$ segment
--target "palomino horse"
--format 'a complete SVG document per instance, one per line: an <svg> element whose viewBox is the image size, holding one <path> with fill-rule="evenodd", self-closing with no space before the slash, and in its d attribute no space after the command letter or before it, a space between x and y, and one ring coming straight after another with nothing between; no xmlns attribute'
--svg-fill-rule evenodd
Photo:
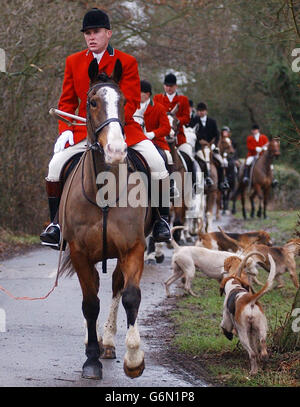
<svg viewBox="0 0 300 407"><path fill-rule="evenodd" d="M60 272L77 273L83 294L82 309L87 324L86 361L83 366L82 377L87 378L102 379L102 365L98 357L115 358L115 345L114 338L117 328L117 312L121 297L127 316L126 352L124 359L124 372L131 378L141 375L144 369L144 353L140 348L140 337L136 320L141 299L141 292L139 287L144 265L145 235L151 231L151 211L142 206L135 207L110 204L109 211L94 202L97 195L96 176L104 171L110 173L116 180L116 190L120 192L114 203L123 195L128 196L133 185L127 185L126 177L124 184L119 178L119 164L126 162L127 149L123 133L125 99L118 86L122 73L121 61L117 60L112 77L98 71L98 65L95 58L89 66L90 87L87 97L87 129L89 146L78 165L67 181L65 185L60 205L59 218L64 239L68 242ZM97 337L97 320L100 308L98 299L99 277L95 264L108 258L117 258L117 264L112 277L112 287L113 295L108 319L104 326L104 334L102 339ZM126 185L129 190L124 192Z"/></svg>
<svg viewBox="0 0 300 407"><path fill-rule="evenodd" d="M223 158L225 175L228 181L230 188L223 191L218 191L218 204L217 202L218 214L220 209L222 209L222 214L226 214L229 208L229 204L230 196L235 191L237 176L237 168L235 156L235 150L233 146L232 141L230 137L226 137L221 135L218 145L221 157Z"/></svg>
<svg viewBox="0 0 300 407"><path fill-rule="evenodd" d="M280 155L280 141L274 138L270 140L267 150L262 153L256 161L252 170L251 184L249 188L250 192L251 212L251 217L253 218L255 214L255 207L254 200L257 195L259 199L259 208L256 215L260 218L262 217L262 202L263 204L263 215L265 219L267 216L267 206L272 183L272 171L271 166L274 158L278 158ZM245 194L248 187L243 182L242 178L243 168L241 171L241 176L237 190L234 196L234 202L240 192L241 196L243 219L247 219L247 215L245 205Z"/></svg>
<svg viewBox="0 0 300 407"><path fill-rule="evenodd" d="M202 171L204 171L203 165L203 161L207 162L206 163L207 169L210 176L213 181L213 185L209 186L205 185L204 189L204 193L206 197L205 208L205 215L206 219L205 226L205 232L212 232L213 209L217 202L218 184L218 178L217 169L213 161L211 149L211 144L214 142L209 143L204 140L199 141L202 149L198 150L195 156L199 164Z"/></svg>

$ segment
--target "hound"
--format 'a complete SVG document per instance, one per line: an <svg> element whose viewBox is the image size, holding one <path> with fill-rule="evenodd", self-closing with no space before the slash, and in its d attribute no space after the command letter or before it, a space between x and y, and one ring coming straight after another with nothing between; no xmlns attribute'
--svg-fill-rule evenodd
<svg viewBox="0 0 300 407"><path fill-rule="evenodd" d="M198 234L198 239L195 246L205 247L209 249L237 252L239 249L235 244L231 242L223 236L221 232L202 233L200 228ZM245 247L249 246L254 243L263 244L269 246L273 245L269 233L263 230L250 232L242 233L227 233L228 236L234 239L239 242Z"/></svg>
<svg viewBox="0 0 300 407"><path fill-rule="evenodd" d="M224 274L224 260L232 256L232 253L223 251L217 251L195 246L179 246L173 238L173 232L178 229L183 228L183 226L177 226L172 228L171 233L171 243L174 249L174 253L172 259L172 274L165 282L166 295L170 297L169 286L177 280L181 278L184 282L184 289L193 296L198 296L191 290L191 284L195 275L196 269L202 272L206 276L221 282ZM247 269L251 274L256 275L257 273L254 262L250 261L247 264Z"/></svg>
<svg viewBox="0 0 300 407"><path fill-rule="evenodd" d="M299 289L299 280L296 271L296 267L295 256L300 254L300 238L290 239L285 245L281 246L274 246L270 247L266 245L262 244L257 244L255 243L250 246L246 247L244 244L233 239L223 232L221 228L220 229L225 239L236 247L236 250L242 250L246 253L253 250L262 253L265 257L269 254L271 254L275 262L276 266L276 274L275 278L277 282L277 288L282 288L284 284L282 277L283 274L288 271L290 275L292 281L295 287ZM270 271L270 264L267 259L266 263L262 263L255 255L253 259L256 263L263 267L266 271Z"/></svg>
<svg viewBox="0 0 300 407"><path fill-rule="evenodd" d="M259 292L255 293L249 292L249 285L240 277L242 269L244 266L244 261L241 263L236 275L231 276L224 278L220 286L220 294L225 293L225 297L223 309L223 318L220 325L225 336L231 341L233 337L233 332L237 335L243 347L248 353L251 367L250 374L255 375L258 371L258 360L266 360L268 356L266 344L267 330L267 320L261 306L258 302L258 299L271 289L276 272L275 262L270 254L268 254L269 262L271 266L269 277L266 283Z"/></svg>

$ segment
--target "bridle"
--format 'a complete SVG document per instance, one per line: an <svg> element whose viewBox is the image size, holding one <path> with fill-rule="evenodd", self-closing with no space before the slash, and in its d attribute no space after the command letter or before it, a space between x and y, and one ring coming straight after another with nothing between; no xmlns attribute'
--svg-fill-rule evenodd
<svg viewBox="0 0 300 407"><path fill-rule="evenodd" d="M87 95L87 106L86 110L87 112L87 116L91 126L93 134L93 140L92 147L93 149L97 149L102 151L103 149L99 142L97 140L98 135L105 127L111 123L116 122L120 124L121 130L124 138L124 129L122 121L117 117L108 118L98 126L96 127L93 126L92 121L90 110L90 104L89 95L91 91L102 87L109 87L115 89L116 89L115 85L112 83L107 83L103 82L105 83L98 83L94 85L88 90Z"/></svg>
<svg viewBox="0 0 300 407"><path fill-rule="evenodd" d="M115 117L109 118L102 122L99 126L95 127L92 123L92 119L90 111L90 106L89 95L92 90L98 89L102 87L110 87L116 89L115 85L112 83L107 83L98 83L94 85L88 90L87 97L87 119L91 127L93 134L93 142L90 146L87 151L90 149L92 150L92 154L94 173L96 179L97 177L97 172L95 156L95 151L100 152L103 156L104 152L102 145L98 141L98 135L105 127L111 123L115 122L119 123L124 137L124 129L123 124L119 118ZM85 198L89 202L95 206L100 207L102 214L102 272L107 274L107 219L110 206L107 205L103 207L98 205L98 204L89 198L85 190L84 183L84 162L86 157L86 153L83 157L82 166L81 182L82 184L82 192ZM115 203L118 202L120 197L118 197Z"/></svg>

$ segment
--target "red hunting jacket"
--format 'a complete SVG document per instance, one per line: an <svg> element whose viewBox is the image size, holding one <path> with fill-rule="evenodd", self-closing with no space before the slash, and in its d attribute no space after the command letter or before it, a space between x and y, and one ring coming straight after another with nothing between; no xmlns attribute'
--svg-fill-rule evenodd
<svg viewBox="0 0 300 407"><path fill-rule="evenodd" d="M268 143L269 141L266 135L262 134L261 133L258 142L255 139L253 135L249 135L247 138L247 146L248 150L247 157L257 155L256 148L257 147L262 147Z"/></svg>
<svg viewBox="0 0 300 407"><path fill-rule="evenodd" d="M125 112L125 125L124 129L126 138L126 142L129 147L143 140L147 139L142 130L140 125L134 121L132 117L134 113L140 106L140 80L138 70L138 65L136 59L132 56L114 49L109 45L102 58L99 65L99 71L104 71L109 77L112 73L117 59L121 61L123 69L122 77L119 86L126 99ZM68 56L66 60L65 70L62 93L58 105L59 109L68 113L75 114L78 107L78 115L82 117L86 117L86 110L87 94L89 87L89 83L88 68L90 63L94 58L92 52L85 50ZM59 134L66 130L71 130L74 134L75 145L87 137L87 133L86 126L71 126L59 120Z"/></svg>
<svg viewBox="0 0 300 407"><path fill-rule="evenodd" d="M166 112L164 108L161 104L157 103L153 104L152 100L148 106L144 114L145 127L147 132L154 132L155 136L152 140L154 144L164 150L170 150L170 149L165 137L169 135L171 128Z"/></svg>
<svg viewBox="0 0 300 407"><path fill-rule="evenodd" d="M161 104L165 107L166 112L170 112L178 103L179 107L176 117L180 120L180 126L177 138L178 141L177 146L186 143L186 138L183 129L183 125L189 124L190 120L189 102L188 98L182 95L175 95L172 102L170 102L166 94L159 94L154 96L154 102L157 102Z"/></svg>

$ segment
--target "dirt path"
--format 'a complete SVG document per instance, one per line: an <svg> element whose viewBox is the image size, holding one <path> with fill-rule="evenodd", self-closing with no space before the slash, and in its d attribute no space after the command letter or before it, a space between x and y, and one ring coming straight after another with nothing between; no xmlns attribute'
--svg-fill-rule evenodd
<svg viewBox="0 0 300 407"><path fill-rule="evenodd" d="M153 313L159 311L162 316L165 310L161 304L165 297L163 282L169 274L171 251L166 249L166 262L158 267L145 267L142 283L142 299L139 316L140 331L145 353L146 368L142 376L134 380L127 378L123 372L123 356L125 352L126 319L124 309L120 305L117 339L117 359L103 361L103 381L86 380L81 378L81 366L85 360L84 349L84 324L81 309L81 290L76 276L60 280L59 286L46 301L15 301L0 293L0 308L6 312L6 332L0 332L0 386L69 386L90 387L113 386L147 386L151 387L170 386L174 387L189 386L205 386L204 380L186 372L185 368L168 357L168 353L164 347L171 338L163 335L164 323L156 321L152 317ZM38 296L45 294L53 284L59 254L51 249L38 249L0 263L0 284L17 295ZM100 326L102 326L107 315L111 296L111 274L115 261L109 261L109 274L101 277L100 304L101 302Z"/></svg>

